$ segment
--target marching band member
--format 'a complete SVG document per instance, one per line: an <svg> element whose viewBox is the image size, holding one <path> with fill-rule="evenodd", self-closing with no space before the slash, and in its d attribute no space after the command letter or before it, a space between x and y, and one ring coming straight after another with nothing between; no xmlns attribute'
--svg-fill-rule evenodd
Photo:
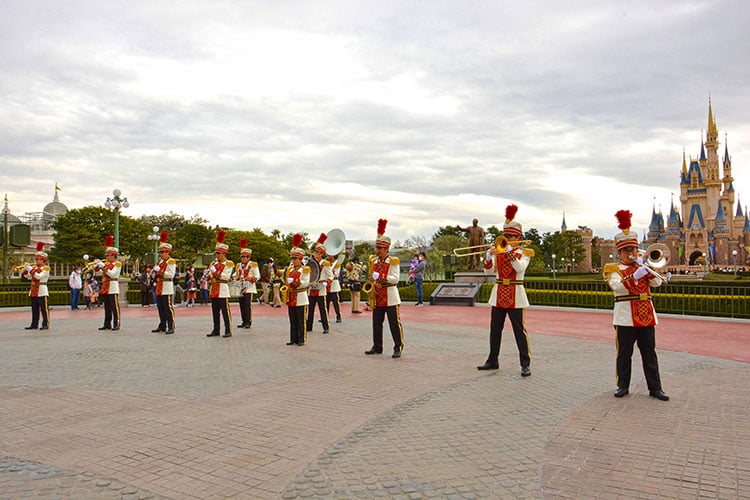
<svg viewBox="0 0 750 500"><path fill-rule="evenodd" d="M324 259L326 255L326 250L324 244L327 238L326 233L321 233L316 243L311 257L317 265L319 270L319 275L318 280L309 284L309 300L310 304L307 313L306 333L312 331L314 320L315 310L316 304L320 314L324 334L329 333L329 322L326 304L326 298L327 288L333 279L333 275L330 263Z"/></svg>
<svg viewBox="0 0 750 500"><path fill-rule="evenodd" d="M670 398L662 389L655 346L655 326L658 322L650 293L651 287L659 287L663 282L662 278L650 272L638 252L638 235L630 230L632 213L626 210L620 210L615 214L618 220L618 228L623 231L614 237L620 262L607 264L604 269L604 276L615 296L613 323L616 332L617 358L616 362L617 386L614 396L620 398L628 394L631 375L631 360L635 341L640 351L644 372L650 396L666 402Z"/></svg>
<svg viewBox="0 0 750 500"><path fill-rule="evenodd" d="M155 290L160 323L152 332L164 332L167 334L173 334L175 325L175 313L172 301L172 297L174 294L174 277L176 273L176 262L171 256L172 245L167 242L168 238L168 233L164 230L160 235L160 243L158 248L159 260L153 268L155 274L156 286Z"/></svg>
<svg viewBox="0 0 750 500"><path fill-rule="evenodd" d="M499 368L499 355L503 328L506 316L510 318L519 354L522 377L531 376L530 367L531 360L528 335L524 323L524 310L529 304L523 283L524 275L533 254L533 250L514 247L522 236L522 225L513 220L518 209L516 205L512 204L506 207L503 235L508 243L505 251L499 251L494 245L487 251L483 265L485 274L496 275L497 279L488 302L492 305L490 329L490 353L485 363L477 367L478 370L491 370Z"/></svg>
<svg viewBox="0 0 750 500"><path fill-rule="evenodd" d="M341 323L341 315L340 298L341 286L340 282L341 278L341 263L337 258L337 256L329 255L327 259L332 272L332 280L327 287L326 304L326 313L328 314L331 303L333 305L336 316L336 323Z"/></svg>
<svg viewBox="0 0 750 500"><path fill-rule="evenodd" d="M49 294L47 284L50 272L50 268L47 264L48 255L44 250L44 242L37 242L34 265L25 265L22 275L31 281L31 285L29 295L31 298L32 318L30 326L24 328L27 330L34 330L38 329L45 330L49 329L49 305L48 300ZM39 325L40 314L42 319L41 329Z"/></svg>
<svg viewBox="0 0 750 500"><path fill-rule="evenodd" d="M303 265L304 250L300 247L303 237L299 232L293 236L293 247L290 252L291 263L286 271L286 281L288 314L290 325L290 341L285 345L293 345L304 346L306 339L305 321L306 311L309 303L307 291L310 284L310 278L311 268Z"/></svg>
<svg viewBox="0 0 750 500"><path fill-rule="evenodd" d="M349 286L351 297L352 314L361 314L362 312L360 306L360 295L362 286L361 281L361 276L365 269L365 264L360 263L359 259L355 254L347 264L345 268L346 272L346 276Z"/></svg>
<svg viewBox="0 0 750 500"><path fill-rule="evenodd" d="M372 316L373 334L373 346L364 354L383 354L383 325L386 315L394 343L392 358L400 358L404 347L402 326L399 309L401 301L397 287L399 280L399 258L389 255L389 250L391 243L390 237L384 234L387 223L386 219L379 219L376 243L376 256L371 260L372 266L370 277L374 291L375 298Z"/></svg>
<svg viewBox="0 0 750 500"><path fill-rule="evenodd" d="M252 250L248 246L247 239L241 238L239 243L240 247L240 263L236 264L235 275L235 280L239 281L240 285L239 305L241 314L242 323L236 326L239 328L250 328L252 323L252 301L254 296L257 292L256 283L260 278L260 271L256 262L251 261Z"/></svg>
<svg viewBox="0 0 750 500"><path fill-rule="evenodd" d="M227 259L227 255L229 247L224 242L226 235L226 231L218 230L216 238L215 254L216 260L210 267L210 291L209 295L211 300L213 320L213 328L211 333L207 334L208 337L219 336L220 328L220 315L223 315L225 331L223 337L231 337L231 313L228 305L230 294L228 283L234 270L234 263Z"/></svg>
<svg viewBox="0 0 750 500"><path fill-rule="evenodd" d="M118 281L121 273L122 263L117 261L118 249L114 247L114 237L110 235L105 238L105 262L98 262L97 267L102 273L102 282L99 295L104 304L105 311L104 324L98 330L111 330L116 331L120 329L119 286Z"/></svg>

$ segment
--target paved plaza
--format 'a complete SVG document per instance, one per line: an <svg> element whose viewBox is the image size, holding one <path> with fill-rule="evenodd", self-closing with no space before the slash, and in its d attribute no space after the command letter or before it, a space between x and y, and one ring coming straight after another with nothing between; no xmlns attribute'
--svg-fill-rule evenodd
<svg viewBox="0 0 750 500"><path fill-rule="evenodd" d="M503 336L500 371L480 372L475 367L485 361L488 349L489 307L402 305L405 345L402 359L391 359L391 339L386 329L383 355L364 356L371 343L371 314L351 315L346 303L343 321L324 336L318 323L304 347L288 346L287 310L255 305L252 329L235 329L232 338L206 337L211 328L210 307L178 308L176 334L149 333L158 324L156 308L124 307L121 331L100 331L104 309L74 312L56 306L49 331L27 331L29 309L0 310L0 498L406 498L750 498L750 322L661 316L656 335L663 386L672 399L665 403L649 397L636 349L630 396L615 400L615 349L610 311L530 308L526 313L532 352L532 377L521 378L516 347L508 324ZM240 318L234 304L234 324Z"/></svg>

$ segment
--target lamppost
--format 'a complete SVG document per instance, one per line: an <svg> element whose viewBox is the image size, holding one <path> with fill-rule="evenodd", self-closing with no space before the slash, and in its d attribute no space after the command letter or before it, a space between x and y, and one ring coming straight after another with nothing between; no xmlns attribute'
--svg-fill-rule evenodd
<svg viewBox="0 0 750 500"><path fill-rule="evenodd" d="M704 252L702 253L704 269L704 274L707 274L707 264L708 264L707 260L707 256L706 252Z"/></svg>
<svg viewBox="0 0 750 500"><path fill-rule="evenodd" d="M737 256L737 250L733 250L732 253L733 258L734 276L735 280L737 277L737 262L736 264Z"/></svg>
<svg viewBox="0 0 750 500"><path fill-rule="evenodd" d="M575 258L573 258L572 261L572 272L576 272L576 267Z"/></svg>
<svg viewBox="0 0 750 500"><path fill-rule="evenodd" d="M119 249L119 212L121 208L129 208L129 203L126 197L121 197L122 192L118 189L114 189L112 198L108 197L105 202L105 208L114 208L115 219L114 240L115 247Z"/></svg>
<svg viewBox="0 0 750 500"><path fill-rule="evenodd" d="M159 227L154 225L152 229L152 234L148 235L148 241L154 241L154 265L158 264L158 241L160 240Z"/></svg>
<svg viewBox="0 0 750 500"><path fill-rule="evenodd" d="M565 264L565 258L563 257L561 257L561 269L562 267L563 271L566 271Z"/></svg>
<svg viewBox="0 0 750 500"><path fill-rule="evenodd" d="M556 263L555 258L556 260L556 254L553 253L551 256L552 258L552 266L553 280L556 279Z"/></svg>

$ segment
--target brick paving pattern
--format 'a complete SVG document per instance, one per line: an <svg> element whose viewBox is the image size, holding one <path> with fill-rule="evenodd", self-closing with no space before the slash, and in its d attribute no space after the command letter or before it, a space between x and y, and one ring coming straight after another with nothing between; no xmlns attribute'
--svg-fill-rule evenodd
<svg viewBox="0 0 750 500"><path fill-rule="evenodd" d="M662 349L657 341L663 384L672 401L664 403L649 397L636 351L630 396L614 399L614 342L555 335L557 323L582 321L578 311L554 311L554 321L531 329L532 377L521 379L515 345L509 329L503 339L500 371L479 372L474 368L486 358L488 308L402 306L406 346L402 359L362 354L370 345L370 315L345 315L343 324L331 324L331 335L322 335L318 324L304 347L288 346L286 310L255 306L252 330L236 330L233 338L206 338L211 322L208 308L177 309L176 335L151 334L157 311L132 307L124 310L121 332L99 332L102 311L54 311L51 331L24 332L29 311L0 311L0 498L582 498L750 498L749 364L744 361ZM702 330L732 329L738 324L703 320ZM684 319L685 331L698 320ZM602 314L604 329L611 317Z"/></svg>

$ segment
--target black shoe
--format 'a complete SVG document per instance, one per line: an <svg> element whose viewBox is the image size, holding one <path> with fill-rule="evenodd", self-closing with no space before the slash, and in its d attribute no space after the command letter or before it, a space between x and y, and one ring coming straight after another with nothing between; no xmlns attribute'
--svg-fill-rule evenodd
<svg viewBox="0 0 750 500"><path fill-rule="evenodd" d="M662 401L668 401L670 397L661 390L655 390L653 391L649 391L649 395Z"/></svg>
<svg viewBox="0 0 750 500"><path fill-rule="evenodd" d="M42 326L38 329L43 330L48 330L49 328L49 326Z"/></svg>
<svg viewBox="0 0 750 500"><path fill-rule="evenodd" d="M165 332L165 330L160 328L156 328L156 329L151 330L152 333Z"/></svg>
<svg viewBox="0 0 750 500"><path fill-rule="evenodd" d="M398 349L394 349L392 356L392 358L400 358L401 356L401 351Z"/></svg>
<svg viewBox="0 0 750 500"><path fill-rule="evenodd" d="M110 330L116 331L120 330L120 327L118 326L114 327Z"/></svg>
<svg viewBox="0 0 750 500"><path fill-rule="evenodd" d="M246 329L250 329L251 327L251 323L247 323L244 328Z"/></svg>
<svg viewBox="0 0 750 500"><path fill-rule="evenodd" d="M237 325L237 328L246 328L246 324L244 323L242 324Z"/></svg>
<svg viewBox="0 0 750 500"><path fill-rule="evenodd" d="M477 367L478 370L494 370L499 369L499 363L492 363L488 360L485 364L478 366Z"/></svg>
<svg viewBox="0 0 750 500"><path fill-rule="evenodd" d="M39 328L36 326L27 326L29 327L24 327L25 330L35 330Z"/></svg>
<svg viewBox="0 0 750 500"><path fill-rule="evenodd" d="M378 354L382 354L382 348L379 349L374 346L369 350L364 353L368 355Z"/></svg>
<svg viewBox="0 0 750 500"><path fill-rule="evenodd" d="M104 326L97 329L100 330L110 330L111 328L112 327Z"/></svg>
<svg viewBox="0 0 750 500"><path fill-rule="evenodd" d="M226 338L227 337L231 337L232 335L232 333L231 332L227 332L222 336Z"/></svg>
<svg viewBox="0 0 750 500"><path fill-rule="evenodd" d="M165 334L174 334L174 329L167 329L165 332Z"/></svg>
<svg viewBox="0 0 750 500"><path fill-rule="evenodd" d="M326 329L325 331L324 329L322 333L324 334L328 334L329 332L330 331Z"/></svg>
<svg viewBox="0 0 750 500"><path fill-rule="evenodd" d="M219 333L217 332L212 332L208 334L207 333L207 337L219 336Z"/></svg>
<svg viewBox="0 0 750 500"><path fill-rule="evenodd" d="M337 318L336 321L336 323L340 323L342 322L341 318Z"/></svg>
<svg viewBox="0 0 750 500"><path fill-rule="evenodd" d="M296 343L294 342L290 342L292 341L286 343L287 346L296 345Z"/></svg>
<svg viewBox="0 0 750 500"><path fill-rule="evenodd" d="M299 342L298 341L297 346L304 346L305 344L305 342Z"/></svg>
<svg viewBox="0 0 750 500"><path fill-rule="evenodd" d="M618 388L615 392L613 397L620 398L628 394L629 394L629 392L628 388Z"/></svg>
<svg viewBox="0 0 750 500"><path fill-rule="evenodd" d="M527 377L531 375L531 372L529 367L522 367L521 370L521 376L523 377Z"/></svg>

